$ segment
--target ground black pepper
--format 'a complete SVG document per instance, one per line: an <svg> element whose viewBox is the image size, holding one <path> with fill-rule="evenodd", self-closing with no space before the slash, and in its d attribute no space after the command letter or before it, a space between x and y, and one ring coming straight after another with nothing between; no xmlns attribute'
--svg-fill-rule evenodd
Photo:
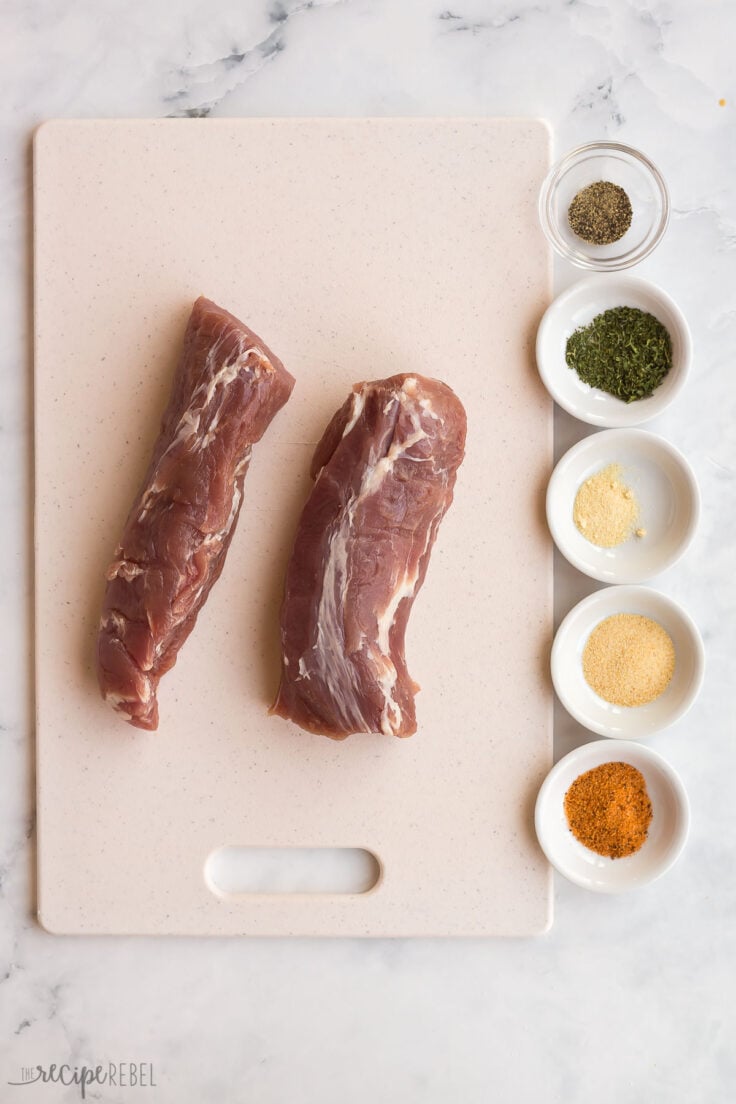
<svg viewBox="0 0 736 1104"><path fill-rule="evenodd" d="M631 224L633 215L632 206L628 196L623 188L608 181L598 181L589 185L577 193L573 199L568 210L568 221L573 232L580 238L590 244L602 245L614 243L624 236Z"/></svg>

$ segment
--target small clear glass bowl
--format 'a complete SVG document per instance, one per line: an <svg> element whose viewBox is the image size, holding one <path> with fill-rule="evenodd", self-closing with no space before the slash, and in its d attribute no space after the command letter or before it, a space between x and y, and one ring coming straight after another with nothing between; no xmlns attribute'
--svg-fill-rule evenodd
<svg viewBox="0 0 736 1104"><path fill-rule="evenodd" d="M574 149L553 166L542 185L539 198L539 216L544 233L558 254L581 268L603 271L614 271L630 267L648 256L660 241L669 221L670 205L667 187L658 169L641 152L622 144L607 142L594 142ZM622 187L630 199L633 213L631 226L618 241L607 245L592 245L577 236L569 226L568 211L571 201L580 190L597 181L609 181Z"/></svg>

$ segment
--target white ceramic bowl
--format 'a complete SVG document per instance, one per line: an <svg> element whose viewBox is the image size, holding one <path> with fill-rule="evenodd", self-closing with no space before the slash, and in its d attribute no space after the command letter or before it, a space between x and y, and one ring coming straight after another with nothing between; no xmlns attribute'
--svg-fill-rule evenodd
<svg viewBox="0 0 736 1104"><path fill-rule="evenodd" d="M580 723L597 734L618 739L641 739L669 726L685 714L698 694L704 674L704 652L701 637L693 621L676 602L651 588L638 586L613 586L598 591L579 602L563 620L555 636L551 654L551 674L556 693L568 712ZM583 650L592 630L607 617L622 613L640 614L658 622L670 636L675 648L675 669L670 684L661 696L646 705L627 707L610 704L595 693L584 678L582 663Z"/></svg>
<svg viewBox="0 0 736 1104"><path fill-rule="evenodd" d="M535 808L535 826L540 845L550 863L562 874L575 884L597 892L616 893L640 887L658 878L672 866L681 853L688 835L690 818L687 794L678 775L662 756L640 744L623 742L616 746L607 741L595 741L583 745L566 756L551 770L540 789ZM652 806L653 816L645 843L639 851L625 858L611 859L591 851L578 841L569 829L564 810L564 796L578 775L608 762L626 762L643 773Z"/></svg>
<svg viewBox="0 0 736 1104"><path fill-rule="evenodd" d="M570 151L552 167L541 188L539 199L539 218L544 232L557 253L578 267L610 271L630 267L649 255L661 239L667 227L670 210L669 196L664 180L655 165L639 151L620 143L593 142ZM619 241L606 245L593 245L576 236L568 224L568 209L575 195L589 184L605 179L622 187L632 201L632 224Z"/></svg>
<svg viewBox="0 0 736 1104"><path fill-rule="evenodd" d="M679 451L662 438L639 429L618 429L592 434L576 444L560 459L549 482L546 500L547 519L551 534L559 550L573 566L588 576L607 583L638 583L659 574L677 561L691 542L697 527L700 509L699 491L692 469ZM623 480L632 490L640 506L639 525L647 531L643 538L632 537L615 548L600 548L581 535L573 520L573 507L578 490L584 481L615 462L621 466Z"/></svg>
<svg viewBox="0 0 736 1104"><path fill-rule="evenodd" d="M682 313L672 299L656 285L629 275L590 276L574 284L555 299L544 314L537 333L536 356L540 376L553 399L566 411L582 421L601 427L625 427L643 423L660 414L674 399L685 383L692 357L692 344L688 326ZM668 329L672 344L672 365L666 377L650 397L627 403L601 390L588 386L566 362L566 342L577 328L587 325L602 312L620 306L634 307L652 314Z"/></svg>

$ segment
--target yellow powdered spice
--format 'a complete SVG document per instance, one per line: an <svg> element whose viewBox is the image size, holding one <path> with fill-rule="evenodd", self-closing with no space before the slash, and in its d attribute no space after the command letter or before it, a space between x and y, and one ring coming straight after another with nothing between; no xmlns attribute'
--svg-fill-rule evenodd
<svg viewBox="0 0 736 1104"><path fill-rule="evenodd" d="M637 536L646 532L635 527L639 516L639 506L633 491L623 482L620 464L613 463L586 480L579 488L574 502L573 519L577 528L587 540L598 547L609 548L616 547L630 538L635 531Z"/></svg>
<svg viewBox="0 0 736 1104"><path fill-rule="evenodd" d="M590 634L583 651L583 671L585 679L593 691L609 703L629 707L639 706L655 700L665 691L671 680L675 666L675 648L670 636L656 621L638 614L616 614L601 621Z"/></svg>

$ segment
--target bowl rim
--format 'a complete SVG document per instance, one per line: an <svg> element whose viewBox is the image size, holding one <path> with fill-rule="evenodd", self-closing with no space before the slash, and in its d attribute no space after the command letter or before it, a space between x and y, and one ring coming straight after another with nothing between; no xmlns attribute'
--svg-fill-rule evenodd
<svg viewBox="0 0 736 1104"><path fill-rule="evenodd" d="M691 814L688 794L680 775L664 756L648 746L632 740L622 741L615 747L606 740L585 741L554 764L542 782L535 803L534 818L535 830L539 844L546 858L555 869L572 883L590 891L607 894L617 894L630 891L653 883L670 870L682 853L690 832ZM633 758L656 766L669 784L679 811L679 825L665 857L650 877L629 885L596 884L580 876L559 859L554 847L550 845L550 836L546 827L545 808L561 776L568 767L580 760L581 772L601 763L615 761L627 753Z"/></svg>
<svg viewBox="0 0 736 1104"><path fill-rule="evenodd" d="M639 743L668 728L687 714L700 693L705 675L705 652L701 634L693 618L676 600L654 587L638 584L612 584L597 590L583 598L572 607L562 620L554 636L550 653L550 672L554 689L558 699L570 716L589 731L618 742L627 741ZM615 593L621 602L634 601L639 593L654 594L685 627L693 650L694 674L688 694L672 716L639 736L629 733L621 735L611 730L611 726L588 716L580 709L566 692L565 680L559 678L561 649L574 617L605 600L601 595L610 595L612 599ZM615 614L615 610L601 616L600 620Z"/></svg>
<svg viewBox="0 0 736 1104"><path fill-rule="evenodd" d="M669 224L671 212L671 203L665 179L655 163L643 153L634 147L615 141L598 140L580 145L567 152L551 166L541 185L538 198L538 216L544 235L558 254L578 267L594 271L605 272L619 271L633 266L648 257L660 242ZM660 213L657 225L648 242L640 244L623 254L610 258L597 257L585 251L583 239L579 249L572 249L558 232L556 219L552 216L551 201L556 186L568 171L582 159L596 153L611 152L626 155L639 163L651 178L660 202Z"/></svg>
<svg viewBox="0 0 736 1104"><path fill-rule="evenodd" d="M680 394L689 376L693 355L692 337L687 319L675 300L658 284L638 276L622 274L609 277L598 274L584 276L563 290L549 303L539 323L535 343L535 356L538 373L549 394L557 405L579 421L602 428L632 428L646 423L659 416ZM549 342L548 333L557 315L561 313L571 300L582 294L589 297L592 304L596 289L611 285L614 280L627 289L649 295L665 307L674 320L681 347L681 356L672 365L668 374L670 382L666 396L657 398L657 391L647 399L632 403L622 403L619 414L597 414L575 408L556 385L557 375L553 369L554 357L546 353L546 346ZM627 410L636 413L636 407L640 412L636 421L628 419ZM640 403L650 403L650 409L641 413ZM563 349L561 354L566 368ZM589 388L591 393L599 389Z"/></svg>
<svg viewBox="0 0 736 1104"><path fill-rule="evenodd" d="M680 560L692 543L699 527L701 511L701 494L693 468L681 450L663 436L634 426L611 428L587 435L570 447L558 460L549 479L545 500L545 509L548 527L556 548L570 564L583 574L597 581L612 584L637 585L655 577L667 570ZM690 520L684 536L672 554L662 562L656 570L631 578L614 579L587 565L569 546L562 537L557 515L551 505L552 496L564 477L566 467L575 461L580 454L593 450L603 441L629 436L648 441L669 456L682 473L690 499Z"/></svg>

